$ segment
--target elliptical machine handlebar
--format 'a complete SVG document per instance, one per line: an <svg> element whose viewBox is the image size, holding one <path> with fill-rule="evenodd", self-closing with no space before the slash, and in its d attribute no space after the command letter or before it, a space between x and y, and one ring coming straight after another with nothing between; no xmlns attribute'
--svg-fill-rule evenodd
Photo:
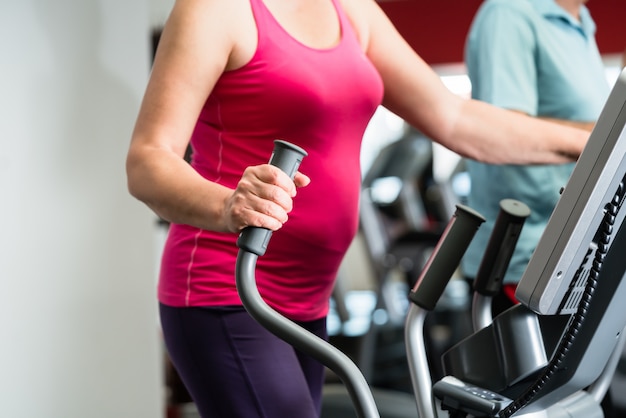
<svg viewBox="0 0 626 418"><path fill-rule="evenodd" d="M475 332L491 324L492 320L492 298L500 292L503 286L505 276L525 222L531 213L530 208L522 202L514 199L503 199L500 203L500 209L473 284L474 292L472 303L472 321Z"/></svg>
<svg viewBox="0 0 626 418"><path fill-rule="evenodd" d="M458 266L477 230L485 220L483 216L470 208L463 205L456 205L456 210L448 224L416 283L409 294L410 305L405 322L405 342L407 357L413 390L420 418L436 418L437 414L432 389L432 383L424 338L424 325L427 314L433 310Z"/></svg>
<svg viewBox="0 0 626 418"><path fill-rule="evenodd" d="M271 308L262 298L256 285L255 272L257 257L265 254L272 231L258 227L248 227L242 231L237 241L239 249L236 265L236 286L243 304L247 311L254 319L271 332L296 348L314 357L337 374L345 385L351 397L359 418L379 418L380 416L371 391L367 382L361 372L351 359L329 343L297 325ZM287 142L276 139L274 151L269 163L280 168L293 178L302 160L308 154L303 149Z"/></svg>
<svg viewBox="0 0 626 418"><path fill-rule="evenodd" d="M275 140L273 152L268 163L279 168L287 174L288 174L292 181L304 157L308 155L305 150L291 143L281 140ZM240 235L237 242L238 247L246 251L260 256L264 256L268 244L272 234L271 230L260 227L248 227L243 230Z"/></svg>

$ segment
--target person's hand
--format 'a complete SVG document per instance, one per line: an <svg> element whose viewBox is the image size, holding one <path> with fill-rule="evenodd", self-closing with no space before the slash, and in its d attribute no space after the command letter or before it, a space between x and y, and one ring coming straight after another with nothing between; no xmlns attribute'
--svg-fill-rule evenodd
<svg viewBox="0 0 626 418"><path fill-rule="evenodd" d="M235 190L228 198L225 203L223 216L225 225L229 231L238 232L248 226L262 227L274 231L280 229L288 218L288 214L292 209L297 187L304 187L310 183L310 179L304 174L297 172L292 181L286 173L274 166L267 164L256 166L248 167L244 172Z"/></svg>

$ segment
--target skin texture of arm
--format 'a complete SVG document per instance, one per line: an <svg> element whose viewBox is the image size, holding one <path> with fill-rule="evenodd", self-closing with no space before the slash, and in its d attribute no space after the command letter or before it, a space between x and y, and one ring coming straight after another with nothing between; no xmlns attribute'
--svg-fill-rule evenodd
<svg viewBox="0 0 626 418"><path fill-rule="evenodd" d="M583 122L551 118L543 117L539 117L539 119L559 124L564 126L568 126L584 130L588 132L592 131L595 125L595 122Z"/></svg>

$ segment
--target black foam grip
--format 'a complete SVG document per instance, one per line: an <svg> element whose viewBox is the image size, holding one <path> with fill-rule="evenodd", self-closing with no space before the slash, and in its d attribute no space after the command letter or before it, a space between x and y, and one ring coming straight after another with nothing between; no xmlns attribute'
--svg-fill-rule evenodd
<svg viewBox="0 0 626 418"><path fill-rule="evenodd" d="M521 202L513 199L505 199L500 202L500 210L476 276L474 282L474 290L482 295L489 296L494 296L499 293L503 283L504 276L507 270L524 223L531 212L528 206Z"/></svg>
<svg viewBox="0 0 626 418"><path fill-rule="evenodd" d="M304 157L307 156L307 152L298 146L282 140L274 140L274 149L269 161L269 164L273 165L279 168L287 174L293 179ZM246 227L239 235L237 242L239 248L255 254L261 256L265 254L270 239L272 234L271 230L259 227Z"/></svg>
<svg viewBox="0 0 626 418"><path fill-rule="evenodd" d="M462 205L457 205L457 210L451 219L410 294L410 300L422 308L430 311L434 308L459 264L461 259L479 227L486 220L480 213Z"/></svg>

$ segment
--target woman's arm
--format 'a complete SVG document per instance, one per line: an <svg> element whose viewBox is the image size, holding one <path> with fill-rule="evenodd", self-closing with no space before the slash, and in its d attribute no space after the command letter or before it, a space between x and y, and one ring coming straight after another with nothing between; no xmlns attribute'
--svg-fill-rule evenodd
<svg viewBox="0 0 626 418"><path fill-rule="evenodd" d="M249 225L262 226L275 231L285 222L295 194L295 185L287 175L267 164L247 169L235 191L204 179L184 161L183 156L202 107L220 75L226 70L243 65L254 53L256 34L248 2L237 0L222 1L214 0L177 0L162 34L151 75L137 120L127 158L128 189L132 195L146 204L160 216L168 221L188 224L211 230L236 232ZM298 173L295 180L300 187L309 181Z"/></svg>
<svg viewBox="0 0 626 418"><path fill-rule="evenodd" d="M379 6L372 0L344 0L350 9L361 8L361 12L351 12L356 16L355 21L367 54L383 78L385 89L384 106L401 117L429 137L461 155L484 162L518 164L562 163L574 160L579 156L589 136L589 132L569 126L559 125L495 107L480 101L461 98L448 90L434 71L413 50L397 31Z"/></svg>

